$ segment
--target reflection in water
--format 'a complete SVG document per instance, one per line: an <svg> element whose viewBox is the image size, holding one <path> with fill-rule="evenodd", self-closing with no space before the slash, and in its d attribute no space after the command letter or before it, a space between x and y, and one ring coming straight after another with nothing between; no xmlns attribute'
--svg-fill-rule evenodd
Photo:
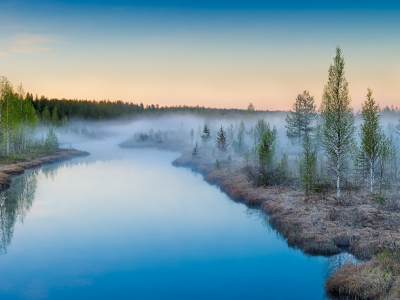
<svg viewBox="0 0 400 300"><path fill-rule="evenodd" d="M37 187L37 178L40 173L44 174L46 178L53 180L57 174L57 171L60 165L46 165L38 169L30 170L20 176L16 176L13 180L10 188L5 191L0 193L0 254L7 254L7 248L10 246L13 235L14 227L17 221L23 223L24 219L32 206L34 200ZM62 164L70 168L78 163L75 162L69 162ZM93 162L86 162L83 164L88 165L93 164Z"/></svg>
<svg viewBox="0 0 400 300"><path fill-rule="evenodd" d="M13 234L14 226L17 221L23 222L26 215L32 206L37 186L37 180L38 170L33 170L22 176L19 176L13 179L13 183L9 189L0 194L0 254L4 254L7 253L7 249L11 242Z"/></svg>
<svg viewBox="0 0 400 300"><path fill-rule="evenodd" d="M14 178L11 188L0 194L0 252L9 254L0 256L0 299L7 299L110 299L114 298L161 299L166 295L171 299L321 299L324 292L323 287L324 277L347 261L347 254L331 257L309 257L294 249L290 249L277 232L270 227L268 217L260 210L246 207L230 199L216 187L208 185L201 176L186 169L173 167L170 162L180 154L145 149L133 151L115 149L115 156L93 155L41 167ZM291 289L281 288L289 284Z"/></svg>

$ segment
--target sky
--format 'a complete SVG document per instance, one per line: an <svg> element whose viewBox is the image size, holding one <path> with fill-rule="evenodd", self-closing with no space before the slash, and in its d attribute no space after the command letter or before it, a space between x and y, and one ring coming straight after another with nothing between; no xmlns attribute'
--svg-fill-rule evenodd
<svg viewBox="0 0 400 300"><path fill-rule="evenodd" d="M308 89L319 105L323 89L327 81L329 65L333 62L336 47L340 45L346 64L345 68L354 110L359 110L369 87L374 91L374 97L382 107L388 105L400 106L400 1L394 1L210 1L158 1L154 0L130 1L119 0L111 1L1 0L0 5L0 76L6 76L15 87L22 83L25 91L52 98L100 100L107 99L147 104L172 105L194 105L225 108L247 108L250 101L259 110L289 110L297 95Z"/></svg>

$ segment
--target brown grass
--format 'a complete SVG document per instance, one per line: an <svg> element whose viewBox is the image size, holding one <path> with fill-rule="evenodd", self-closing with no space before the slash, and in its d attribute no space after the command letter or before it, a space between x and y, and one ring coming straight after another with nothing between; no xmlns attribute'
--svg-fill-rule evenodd
<svg viewBox="0 0 400 300"><path fill-rule="evenodd" d="M217 185L236 201L240 201L250 206L257 206L268 215L271 226L277 230L290 246L298 248L309 254L330 255L341 252L343 248L363 260L368 260L359 265L349 264L335 272L326 282L326 288L329 293L350 299L400 299L400 272L384 264L380 253L387 251L394 253L399 253L400 229L400 196L398 191L394 189L385 191L386 202L379 204L374 201L375 195L370 194L368 189L356 188L349 183L343 190L340 200L335 195L336 191L332 188L320 193L313 193L306 197L298 187L280 186L261 188L253 187L246 179L243 170L243 164L239 162L233 163L228 173L226 162L222 162L222 170L216 170L214 166L215 158L210 157L194 158L187 152L172 163L177 166L186 166L204 175L207 182Z"/></svg>
<svg viewBox="0 0 400 300"><path fill-rule="evenodd" d="M400 299L400 253L385 249L376 255L371 260L364 262L359 265L349 264L338 270L326 281L326 289L329 294L349 299Z"/></svg>

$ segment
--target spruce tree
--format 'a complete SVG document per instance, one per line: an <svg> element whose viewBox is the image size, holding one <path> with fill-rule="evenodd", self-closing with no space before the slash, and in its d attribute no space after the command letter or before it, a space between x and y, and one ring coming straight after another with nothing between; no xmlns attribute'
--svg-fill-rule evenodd
<svg viewBox="0 0 400 300"><path fill-rule="evenodd" d="M192 151L192 156L195 158L197 158L199 153L198 149L198 145L197 140L195 144L195 145Z"/></svg>
<svg viewBox="0 0 400 300"><path fill-rule="evenodd" d="M369 167L370 181L370 189L372 193L375 179L375 164L380 152L380 147L383 134L379 119L380 119L379 111L380 111L379 107L372 96L372 90L368 88L368 92L364 103L362 106L362 114L363 124L361 124L361 151L363 152L363 156L367 159Z"/></svg>
<svg viewBox="0 0 400 300"><path fill-rule="evenodd" d="M203 130L203 135L201 135L202 140L205 145L206 145L211 138L210 131L207 125L205 123Z"/></svg>
<svg viewBox="0 0 400 300"><path fill-rule="evenodd" d="M287 125L285 126L287 130L286 134L293 144L301 145L301 140L304 135L310 134L313 130L312 124L316 117L316 106L314 102L314 97L310 95L308 91L304 91L303 93L298 95L294 104L293 105L293 110L290 110L286 118Z"/></svg>
<svg viewBox="0 0 400 300"><path fill-rule="evenodd" d="M222 124L220 128L220 129L217 134L217 147L220 152L220 154L222 157L227 150L228 146L228 144L226 138L226 134L222 126Z"/></svg>
<svg viewBox="0 0 400 300"><path fill-rule="evenodd" d="M51 117L50 112L47 106L45 106L44 110L43 108L42 117L42 123L47 126L48 125L49 125Z"/></svg>
<svg viewBox="0 0 400 300"><path fill-rule="evenodd" d="M344 165L349 155L355 130L354 123L354 115L350 106L350 99L348 87L348 83L345 77L344 67L345 63L339 47L337 47L333 65L330 66L329 71L328 82L324 89L323 97L321 107L321 115L323 122L322 142L328 164L335 174L337 183L337 196L340 197L340 185L344 169Z"/></svg>
<svg viewBox="0 0 400 300"><path fill-rule="evenodd" d="M54 126L59 126L60 122L60 119L59 119L57 106L56 105L53 109L52 114L52 122Z"/></svg>

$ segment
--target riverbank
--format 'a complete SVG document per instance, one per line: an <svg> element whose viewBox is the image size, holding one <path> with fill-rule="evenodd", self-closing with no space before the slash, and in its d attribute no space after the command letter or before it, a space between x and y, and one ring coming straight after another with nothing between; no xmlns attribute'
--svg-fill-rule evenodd
<svg viewBox="0 0 400 300"><path fill-rule="evenodd" d="M229 195L233 200L242 202L249 206L257 206L268 215L271 226L286 240L289 246L300 249L307 254L316 255L331 255L347 251L363 261L358 265L349 264L339 269L327 280L326 291L332 295L348 297L355 299L383 299L389 295L400 296L400 282L397 278L400 274L400 267L398 272L383 266L387 261L382 255L383 252L394 261L398 260L400 266L400 259L395 255L400 238L400 198L396 187L386 190L381 194L372 194L362 189L352 190L352 188L343 189L342 197L338 199L335 195L335 189L322 193L313 193L307 198L297 185L289 186L254 187L248 181L243 170L244 165L242 161L234 161L230 163L223 159L221 163L221 170L216 170L214 157L193 158L188 151L172 163L176 166L188 167L195 171L202 173L207 182L217 185ZM383 197L385 201L379 201Z"/></svg>
<svg viewBox="0 0 400 300"><path fill-rule="evenodd" d="M175 146L173 150L167 145L156 145L136 143L128 141L120 145L125 148L135 148L139 146L150 147L155 146L162 149L183 151L183 155L171 163L178 167L187 167L202 174L208 183L217 185L235 201L244 203L251 207L257 207L269 217L270 224L287 242L290 247L297 248L310 255L333 255L345 251L351 253L361 261L359 265L349 264L337 270L328 278L325 286L328 294L351 299L389 299L400 297L400 267L395 269L385 267L388 260L400 264L397 246L400 240L400 199L399 190L400 185L396 184L372 195L367 188L356 188L350 183L345 182L340 199L336 197L336 188L325 187L319 192L312 192L307 198L298 184L263 187L254 187L247 179L244 170L245 164L242 157L234 157L231 162L209 154L202 152L200 156L195 158L191 155L191 149ZM221 165L220 169L216 168L215 162L217 158Z"/></svg>
<svg viewBox="0 0 400 300"><path fill-rule="evenodd" d="M29 157L14 159L10 159L0 164L0 191L7 189L10 185L12 180L12 176L17 175L24 173L24 170L32 168L39 166L43 164L52 163L72 158L78 156L85 156L90 154L88 152L71 149L59 149L51 154L46 154L40 155L33 157Z"/></svg>

